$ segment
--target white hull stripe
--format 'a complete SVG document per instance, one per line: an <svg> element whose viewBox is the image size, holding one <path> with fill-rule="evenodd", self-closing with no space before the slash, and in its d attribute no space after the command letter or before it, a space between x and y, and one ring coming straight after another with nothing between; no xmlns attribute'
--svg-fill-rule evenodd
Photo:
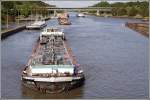
<svg viewBox="0 0 150 100"><path fill-rule="evenodd" d="M75 79L76 80L81 79L81 77L57 77L43 78L39 78L27 77L23 77L23 79L34 80L34 81L47 82L69 82Z"/></svg>

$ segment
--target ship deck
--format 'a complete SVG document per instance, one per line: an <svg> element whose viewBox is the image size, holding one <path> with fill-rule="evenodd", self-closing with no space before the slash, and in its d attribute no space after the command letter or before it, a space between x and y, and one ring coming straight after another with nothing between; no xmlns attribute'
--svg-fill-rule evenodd
<svg viewBox="0 0 150 100"><path fill-rule="evenodd" d="M49 38L42 40L44 41L48 41L48 42L41 44L39 40L37 44L37 46L36 44L34 51L33 49L33 53L29 62L28 65L33 65L37 64L48 65L46 64L51 65L72 65L73 63L72 64L72 59L70 57L71 52L67 52L69 51L68 50L70 51L69 48L61 37L49 37Z"/></svg>

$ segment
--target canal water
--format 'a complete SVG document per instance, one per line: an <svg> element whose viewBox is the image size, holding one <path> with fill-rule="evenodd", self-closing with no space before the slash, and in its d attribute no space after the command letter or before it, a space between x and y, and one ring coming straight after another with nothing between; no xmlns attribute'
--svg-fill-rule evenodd
<svg viewBox="0 0 150 100"><path fill-rule="evenodd" d="M25 30L18 33L14 35L10 36L3 40L1 44L2 56L2 80L1 78L2 84L1 83L2 91L2 98L54 98L58 99L59 98L85 98L83 99L92 98L148 98L148 45L148 38L124 26L125 22L140 22L140 20L126 19L112 18L108 18L91 16L87 16L84 18L77 18L75 13L70 13L70 19L73 25L67 26L59 26L57 21L58 20L54 19L47 21L48 27L57 26L64 29L64 31L75 56L77 57L78 63L82 66L85 73L86 80L83 86L70 91L59 94L43 94L24 87L21 84L21 72L28 60L34 46L38 38L41 31L37 30Z"/></svg>

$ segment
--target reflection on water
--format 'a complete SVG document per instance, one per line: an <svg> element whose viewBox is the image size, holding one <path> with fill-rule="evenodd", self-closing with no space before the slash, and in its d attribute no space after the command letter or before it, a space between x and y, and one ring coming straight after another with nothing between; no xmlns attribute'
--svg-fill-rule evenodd
<svg viewBox="0 0 150 100"><path fill-rule="evenodd" d="M33 91L24 87L22 87L21 82L21 72L28 60L31 53L32 49L36 42L39 36L40 31L32 30L25 30L18 33L7 38L2 41L2 98L147 98L148 96L148 39L140 34L124 26L124 23L128 21L139 22L139 20L128 19L110 18L97 17L93 16L88 16L84 18L76 18L76 13L71 13L72 16L70 18L72 25L68 26L59 26L56 19L50 20L47 22L48 26L46 27L57 26L63 28L67 38L75 56L76 56L78 61L83 67L85 74L86 80L84 86L61 94L52 94L54 95L46 94L42 94L38 92Z"/></svg>

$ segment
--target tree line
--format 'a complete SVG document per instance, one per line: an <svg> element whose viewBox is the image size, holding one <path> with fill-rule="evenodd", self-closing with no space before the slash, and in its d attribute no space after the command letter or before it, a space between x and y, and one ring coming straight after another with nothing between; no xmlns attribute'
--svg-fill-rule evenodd
<svg viewBox="0 0 150 100"><path fill-rule="evenodd" d="M45 3L41 1L2 1L1 4L1 16L2 22L5 22L6 18L6 16L8 16L10 20L11 20L18 16L19 15L23 15L21 16L28 17L30 14L31 16L31 13L35 15L36 13L40 14L44 15L43 14L47 13L47 11L46 13L47 9L44 9L44 7L55 7L54 5L50 5ZM42 8L43 7L43 9L39 9L40 6Z"/></svg>
<svg viewBox="0 0 150 100"><path fill-rule="evenodd" d="M149 15L149 3L148 1L144 1L142 2L139 1L135 2L119 2L113 3L105 2L101 2L97 4L93 5L93 7L113 7L112 11L112 15L115 16L125 16L123 15L132 16L136 16L138 15L144 17L148 17Z"/></svg>

